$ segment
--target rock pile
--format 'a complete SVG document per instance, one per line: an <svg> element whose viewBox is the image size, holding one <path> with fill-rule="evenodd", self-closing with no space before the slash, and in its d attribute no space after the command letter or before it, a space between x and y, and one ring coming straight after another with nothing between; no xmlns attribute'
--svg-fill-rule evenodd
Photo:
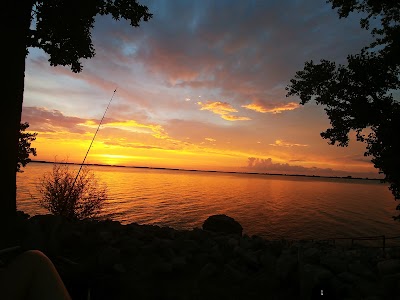
<svg viewBox="0 0 400 300"><path fill-rule="evenodd" d="M102 299L314 299L322 294L324 299L400 299L400 254L398 248L388 249L385 253L375 248L346 249L327 244L307 241L268 241L256 236L242 235L240 224L225 215L209 218L201 229L181 231L166 227L133 224L123 225L115 221L68 221L60 217L49 215L42 215L29 218L21 218L14 224L12 237L3 242L2 247L20 245L22 251L30 249L41 250L53 260L74 300L86 298L90 290L91 300ZM209 225L213 218L219 225Z"/></svg>

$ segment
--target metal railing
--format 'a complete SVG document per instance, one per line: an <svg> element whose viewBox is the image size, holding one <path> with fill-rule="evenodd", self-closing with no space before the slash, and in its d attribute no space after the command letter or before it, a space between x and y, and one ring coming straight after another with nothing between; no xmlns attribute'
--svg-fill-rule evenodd
<svg viewBox="0 0 400 300"><path fill-rule="evenodd" d="M400 236L398 236L388 237L384 235L378 235L380 236L375 236L353 237L340 237L336 238L318 239L313 239L310 241L317 242L326 242L331 243L335 246L339 244L339 241L350 241L350 245L352 248L356 246L362 246L370 248L382 248L383 251L388 248L400 248ZM382 240L382 242L381 246L376 247L369 245L362 245L355 243L358 241L375 241L377 240ZM388 245L388 242L398 239L398 243L396 245L392 243L391 245Z"/></svg>

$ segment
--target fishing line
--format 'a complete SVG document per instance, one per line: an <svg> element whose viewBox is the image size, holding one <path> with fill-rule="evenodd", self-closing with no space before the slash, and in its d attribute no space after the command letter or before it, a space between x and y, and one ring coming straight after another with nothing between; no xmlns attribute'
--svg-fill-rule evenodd
<svg viewBox="0 0 400 300"><path fill-rule="evenodd" d="M84 158L81 164L74 181L71 189L72 190L74 186L82 168L90 150L96 136L99 130L105 116L113 98L117 90L117 88L116 88L113 93L111 98L108 104L101 120L100 121L96 131L93 138L91 142Z"/></svg>

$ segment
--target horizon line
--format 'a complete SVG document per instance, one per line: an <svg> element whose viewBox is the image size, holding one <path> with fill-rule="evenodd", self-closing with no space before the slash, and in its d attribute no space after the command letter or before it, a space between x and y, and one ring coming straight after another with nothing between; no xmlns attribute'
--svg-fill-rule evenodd
<svg viewBox="0 0 400 300"><path fill-rule="evenodd" d="M41 160L31 160L31 162L42 163L48 163L57 164L55 163L64 164L76 165L99 166L109 167L130 168L146 169L165 170L177 171L196 172L223 173L232 174L240 174L259 175L282 176L306 177L317 178L345 179L371 180L377 180L381 181L384 180L379 178L359 177L354 177L350 175L346 176L330 176L318 175L296 174L278 173L256 172L232 171L209 170L193 169L174 168L166 167L137 166L115 165L110 164L90 163L84 163L64 162L60 162Z"/></svg>

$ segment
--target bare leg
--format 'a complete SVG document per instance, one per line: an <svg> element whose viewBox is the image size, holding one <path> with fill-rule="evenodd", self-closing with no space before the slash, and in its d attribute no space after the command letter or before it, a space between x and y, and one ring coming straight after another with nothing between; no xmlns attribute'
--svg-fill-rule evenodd
<svg viewBox="0 0 400 300"><path fill-rule="evenodd" d="M54 265L48 257L40 251L36 250L30 250L23 253L8 265L1 275L0 286L0 298L14 300L30 299L34 300L39 299L45 300L49 299L72 300Z"/></svg>

